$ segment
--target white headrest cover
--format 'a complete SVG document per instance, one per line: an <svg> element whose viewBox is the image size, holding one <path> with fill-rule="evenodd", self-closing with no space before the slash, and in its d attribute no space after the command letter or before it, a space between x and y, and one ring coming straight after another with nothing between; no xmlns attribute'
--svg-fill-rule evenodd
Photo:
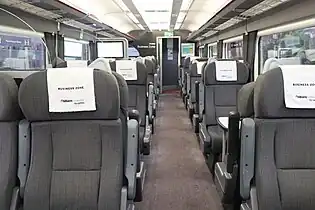
<svg viewBox="0 0 315 210"><path fill-rule="evenodd" d="M96 104L95 100L93 68L56 68L52 69L47 69L47 86L48 92L49 112L73 112L92 111L96 111Z"/></svg>
<svg viewBox="0 0 315 210"><path fill-rule="evenodd" d="M98 58L92 62L92 63L87 67L101 70L111 73L110 60L109 60L105 58Z"/></svg>
<svg viewBox="0 0 315 210"><path fill-rule="evenodd" d="M237 81L237 65L236 61L215 61L216 69L216 80L219 81Z"/></svg>
<svg viewBox="0 0 315 210"><path fill-rule="evenodd" d="M307 108L315 109L315 66L311 65L283 65L279 67L281 68L283 77L284 93L285 106L288 108L303 109L309 109Z"/></svg>
<svg viewBox="0 0 315 210"><path fill-rule="evenodd" d="M126 81L131 80L136 80L138 79L137 74L137 61L135 60L117 60L116 63L116 72L121 75L123 76Z"/></svg>

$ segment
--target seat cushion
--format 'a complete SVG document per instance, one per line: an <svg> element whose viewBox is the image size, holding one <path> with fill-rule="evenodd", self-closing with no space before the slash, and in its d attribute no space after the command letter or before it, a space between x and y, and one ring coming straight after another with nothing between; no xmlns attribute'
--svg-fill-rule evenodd
<svg viewBox="0 0 315 210"><path fill-rule="evenodd" d="M216 126L208 126L207 129L208 133L210 137L211 147L212 152L216 154L221 153L222 151L223 132L223 131L218 125L214 125Z"/></svg>

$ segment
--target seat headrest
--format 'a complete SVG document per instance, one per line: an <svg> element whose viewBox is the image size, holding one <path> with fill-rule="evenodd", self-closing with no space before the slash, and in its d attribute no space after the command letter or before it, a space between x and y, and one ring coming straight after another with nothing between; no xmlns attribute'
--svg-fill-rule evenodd
<svg viewBox="0 0 315 210"><path fill-rule="evenodd" d="M145 59L144 57L145 65L146 65L148 74L154 74L155 72L154 62L148 57L146 57Z"/></svg>
<svg viewBox="0 0 315 210"><path fill-rule="evenodd" d="M216 61L217 59L213 57L212 57L210 58L209 58L207 62L208 64Z"/></svg>
<svg viewBox="0 0 315 210"><path fill-rule="evenodd" d="M207 64L204 71L203 78L202 78L205 85L239 85L246 84L249 78L249 71L245 64L234 60L224 59L226 60L220 60L213 62Z"/></svg>
<svg viewBox="0 0 315 210"><path fill-rule="evenodd" d="M137 80L131 79L130 80L126 78L124 79L126 80L128 85L143 85L147 83L147 72L146 65L142 62L138 60L129 60L129 61L132 65L132 62L136 62L136 68L137 72L136 74ZM111 67L113 71L117 72L117 61L115 61L111 63ZM122 62L125 60L121 60ZM119 60L118 62L120 62Z"/></svg>
<svg viewBox="0 0 315 210"><path fill-rule="evenodd" d="M21 111L19 107L18 100L18 87L15 81L11 76L3 74L0 74L0 122L11 121L15 121L21 119Z"/></svg>
<svg viewBox="0 0 315 210"><path fill-rule="evenodd" d="M315 70L315 66L309 66L297 65L295 66L282 66L268 71L257 78L255 86L254 97L254 107L255 117L260 118L315 118L315 104L313 99L315 96L315 88L314 83L315 79L314 74Z"/></svg>
<svg viewBox="0 0 315 210"><path fill-rule="evenodd" d="M119 119L120 108L119 89L116 78L111 73L99 70L95 70L87 68L76 71L75 70L66 68L67 69L51 69L34 73L24 79L20 86L19 93L19 104L27 120L32 121L72 120L102 120ZM60 74L59 81L57 76ZM58 72L51 72L55 70Z"/></svg>
<svg viewBox="0 0 315 210"><path fill-rule="evenodd" d="M110 73L111 71L110 61L108 59L104 58L98 58L92 62L92 63L87 67L92 68L108 72Z"/></svg>
<svg viewBox="0 0 315 210"><path fill-rule="evenodd" d="M115 76L119 86L120 98L120 106L125 109L129 108L128 107L129 95L128 86L125 80L121 75L116 72L112 72L113 75Z"/></svg>
<svg viewBox="0 0 315 210"><path fill-rule="evenodd" d="M237 110L242 118L251 117L254 115L254 92L255 82L251 82L246 84L239 90L238 94L237 103Z"/></svg>
<svg viewBox="0 0 315 210"><path fill-rule="evenodd" d="M193 61L190 67L190 75L193 76L201 76L202 73L207 63L207 59L197 59Z"/></svg>
<svg viewBox="0 0 315 210"><path fill-rule="evenodd" d="M59 57L56 57L52 62L52 67L55 68L66 68L67 66L67 61L64 60Z"/></svg>

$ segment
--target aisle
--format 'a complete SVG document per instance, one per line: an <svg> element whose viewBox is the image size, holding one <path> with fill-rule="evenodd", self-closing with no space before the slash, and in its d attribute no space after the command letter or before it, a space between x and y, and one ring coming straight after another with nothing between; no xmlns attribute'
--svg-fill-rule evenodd
<svg viewBox="0 0 315 210"><path fill-rule="evenodd" d="M161 96L160 101L160 107L158 113L158 117L156 121L156 133L154 136L151 154L147 162L148 166L147 176L144 193L144 201L137 205L137 210L221 210L219 199L202 154L199 149L198 143L195 135L192 130L188 116L180 97L174 94Z"/></svg>

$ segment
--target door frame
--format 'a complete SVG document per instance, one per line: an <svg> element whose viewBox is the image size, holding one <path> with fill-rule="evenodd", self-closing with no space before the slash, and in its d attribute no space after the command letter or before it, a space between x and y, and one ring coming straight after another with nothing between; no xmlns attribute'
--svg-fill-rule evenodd
<svg viewBox="0 0 315 210"><path fill-rule="evenodd" d="M163 90L163 76L162 78L163 72L162 57L162 45L160 46L158 44L160 39L161 40L169 38L178 39L179 42L178 47L179 48L178 55L178 67L179 67L181 56L181 36L159 36L157 37L156 38L156 44L157 48L161 48L156 50L156 58L158 58L160 57L159 61L160 71L160 76L159 74L160 80L160 85L161 93Z"/></svg>

